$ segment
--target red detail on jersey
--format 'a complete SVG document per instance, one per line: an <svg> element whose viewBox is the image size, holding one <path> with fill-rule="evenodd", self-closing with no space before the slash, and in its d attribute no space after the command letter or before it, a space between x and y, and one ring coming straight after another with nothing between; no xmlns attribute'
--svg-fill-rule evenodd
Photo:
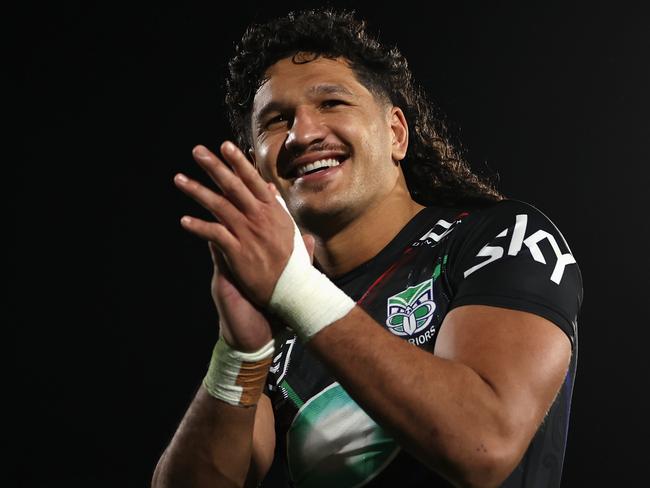
<svg viewBox="0 0 650 488"><path fill-rule="evenodd" d="M377 285L391 274L397 267L400 263L401 260L398 259L383 273L380 276L367 290L363 295L357 302L357 304L361 304L369 294ZM403 256L411 252L414 248L410 247L406 248L402 255Z"/></svg>

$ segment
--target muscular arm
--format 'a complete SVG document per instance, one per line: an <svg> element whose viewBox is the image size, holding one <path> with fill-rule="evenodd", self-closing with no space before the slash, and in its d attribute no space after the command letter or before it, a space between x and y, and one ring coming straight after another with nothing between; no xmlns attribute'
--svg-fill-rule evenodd
<svg viewBox="0 0 650 488"><path fill-rule="evenodd" d="M274 419L270 399L262 393L256 405L251 407L235 406L212 397L201 385L170 443L160 459L153 474L152 488L177 488L190 487L203 488L255 486L262 480L272 463L275 444ZM210 246L214 267L212 283L212 295L220 316L220 331L226 341L242 351L255 351L271 339L270 325L263 314L244 298L229 274L218 251Z"/></svg>
<svg viewBox="0 0 650 488"><path fill-rule="evenodd" d="M189 487L204 488L254 486L264 477L272 462L275 440L272 409L268 397L262 395L257 407L245 408L233 406L212 397L201 386L178 428L170 444L160 459L154 473L152 483L152 488L174 488Z"/></svg>
<svg viewBox="0 0 650 488"><path fill-rule="evenodd" d="M502 482L520 460L560 388L568 367L571 351L569 340L559 328L542 317L524 312L477 305L462 306L449 312L441 326L434 355L421 350L383 329L357 305L349 309L334 285L325 281L298 252L291 273L302 295L286 294L271 305L271 299L296 245L296 226L269 187L252 168L244 155L229 142L221 146L222 154L235 170L231 172L220 159L211 154L201 155L197 160L222 190L222 196L185 177L176 179L180 188L213 213L219 223L193 218L181 220L187 230L216 245L227 259L229 267L249 299L263 308L271 307L294 329L311 339L307 344L321 359L353 398L379 423L393 433L401 445L427 465L460 486L495 486ZM315 302L321 307L336 306L347 309L333 323L322 324L323 315L309 313ZM308 281L312 286L301 288Z"/></svg>
<svg viewBox="0 0 650 488"><path fill-rule="evenodd" d="M460 486L495 486L504 480L520 460L557 393L566 373L571 352L569 340L559 328L541 317L524 312L486 306L470 305L451 310L442 324L434 355L419 349L379 327L361 308L356 307L346 316L320 332L308 343L353 398L379 423L390 431L404 448L427 465Z"/></svg>

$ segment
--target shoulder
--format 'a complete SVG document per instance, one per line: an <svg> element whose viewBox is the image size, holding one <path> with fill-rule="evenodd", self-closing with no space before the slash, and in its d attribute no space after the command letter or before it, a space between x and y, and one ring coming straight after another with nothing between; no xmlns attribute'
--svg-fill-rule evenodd
<svg viewBox="0 0 650 488"><path fill-rule="evenodd" d="M493 305L533 312L558 324L570 335L574 335L576 319L582 300L582 279L579 267L565 239L549 217L533 205L518 200L505 200L469 213L458 227L453 248L450 252L450 275L456 290L454 305L469 304Z"/></svg>
<svg viewBox="0 0 650 488"><path fill-rule="evenodd" d="M528 220L543 224L552 228L559 232L552 219L534 205L520 200L508 199L504 199L491 205L470 211L464 221L467 230L476 230L486 226L493 226L499 224L509 225L521 215L520 220Z"/></svg>
<svg viewBox="0 0 650 488"><path fill-rule="evenodd" d="M509 255L514 255L524 244L531 249L541 246L549 245L557 256L571 252L569 246L561 232L548 215L530 203L518 200L503 200L486 207L468 212L458 229L460 235L458 240L464 251L471 252L496 240L509 242Z"/></svg>

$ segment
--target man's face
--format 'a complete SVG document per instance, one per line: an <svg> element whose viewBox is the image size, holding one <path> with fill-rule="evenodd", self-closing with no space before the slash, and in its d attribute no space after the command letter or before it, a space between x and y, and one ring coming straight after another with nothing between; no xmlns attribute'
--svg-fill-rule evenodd
<svg viewBox="0 0 650 488"><path fill-rule="evenodd" d="M280 60L266 71L268 79L255 94L251 120L253 146L252 153L257 167L264 179L275 184L299 224L312 226L315 219L335 218L345 220L353 218L374 203L380 201L394 189L400 171L396 162L404 157L405 148L395 144L396 132L407 130L402 112L377 98L359 82L345 60L319 57L306 63L296 64L289 58Z"/></svg>

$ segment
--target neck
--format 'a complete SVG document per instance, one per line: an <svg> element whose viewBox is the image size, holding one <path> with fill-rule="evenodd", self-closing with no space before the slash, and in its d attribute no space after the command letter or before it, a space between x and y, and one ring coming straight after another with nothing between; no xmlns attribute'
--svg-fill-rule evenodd
<svg viewBox="0 0 650 488"><path fill-rule="evenodd" d="M393 239L414 216L425 207L412 200L406 186L398 185L397 189L368 208L336 232L325 237L316 235L314 256L322 271L328 276L337 277L353 269L374 257Z"/></svg>

